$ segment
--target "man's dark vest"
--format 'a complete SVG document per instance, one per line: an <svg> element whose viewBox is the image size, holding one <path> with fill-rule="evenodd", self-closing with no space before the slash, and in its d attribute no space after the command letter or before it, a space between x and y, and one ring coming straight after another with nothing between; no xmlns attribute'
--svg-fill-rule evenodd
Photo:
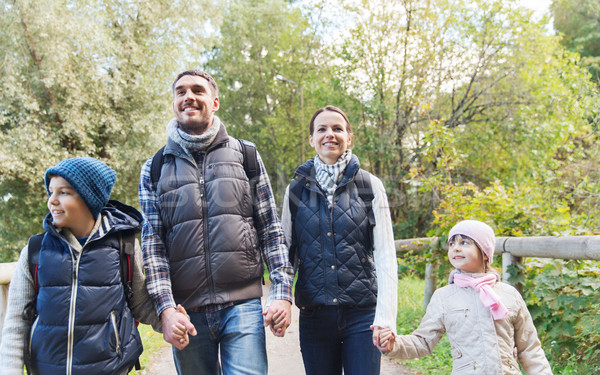
<svg viewBox="0 0 600 375"><path fill-rule="evenodd" d="M120 264L119 237L112 231L103 236L90 240L78 260L72 254L68 244L57 237L56 230L48 229L42 241L37 272L39 288L36 308L38 315L31 329L31 364L33 373L51 374L66 373L65 367L71 367L72 373L103 374L116 374L123 373L133 365L143 350L142 343L131 312L126 302L124 290L120 275Z"/></svg>
<svg viewBox="0 0 600 375"><path fill-rule="evenodd" d="M186 308L195 308L211 304L218 304L260 297L262 293L261 282L263 271L258 238L253 217L253 196L243 164L243 156L239 141L227 136L223 125L219 134L202 159L202 165L197 165L193 159L186 155L179 145L169 138L164 151L164 161L156 191L159 201L161 218L165 229L164 242L169 256L171 284L175 300Z"/></svg>
<svg viewBox="0 0 600 375"><path fill-rule="evenodd" d="M359 170L359 163L357 157L353 156L334 194L332 208L328 208L328 202L325 194L315 179L315 171L313 158L297 169L296 174L306 180L294 222L295 238L298 243L298 278L295 289L295 302L300 307L312 307L322 305L339 305L359 307L372 307L376 306L377 286L373 255L373 246L370 233L371 229L367 207L360 197L356 184L352 183Z"/></svg>

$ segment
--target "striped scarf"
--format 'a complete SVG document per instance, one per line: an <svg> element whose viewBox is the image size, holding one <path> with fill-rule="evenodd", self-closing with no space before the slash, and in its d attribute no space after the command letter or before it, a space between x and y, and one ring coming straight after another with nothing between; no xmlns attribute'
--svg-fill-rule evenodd
<svg viewBox="0 0 600 375"><path fill-rule="evenodd" d="M206 129L204 133L200 135L195 135L189 134L180 129L179 125L176 119L172 119L167 126L167 133L169 137L183 148L187 155L191 157L194 152L207 150L217 136L221 122L215 115L212 125Z"/></svg>
<svg viewBox="0 0 600 375"><path fill-rule="evenodd" d="M328 207L332 206L333 195L339 183L342 179L344 175L344 172L352 157L352 152L349 148L340 156L335 164L327 164L321 161L318 155L314 157L314 162L316 173L315 177L321 188L325 191L328 202Z"/></svg>

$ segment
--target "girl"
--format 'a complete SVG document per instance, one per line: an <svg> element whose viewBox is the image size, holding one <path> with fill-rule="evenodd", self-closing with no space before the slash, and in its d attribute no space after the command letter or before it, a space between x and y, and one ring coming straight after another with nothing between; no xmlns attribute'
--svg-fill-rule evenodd
<svg viewBox="0 0 600 375"><path fill-rule="evenodd" d="M378 178L359 168L358 158L350 151L353 136L347 116L342 110L331 105L317 110L311 119L309 140L317 155L299 167L286 191L282 216L282 223L290 249L290 258L299 273L295 291L295 301L300 309L300 343L306 374L332 375L344 373L366 375L379 373L380 353L376 345L380 330L384 327L395 330L397 306L397 265L389 207L383 184Z"/></svg>
<svg viewBox="0 0 600 375"><path fill-rule="evenodd" d="M439 289L434 294L419 327L412 334L395 337L391 331L384 331L381 336L381 346L385 346L385 351L391 351L390 356L402 359L410 359L430 355L445 331L452 348L451 354L453 358L453 374L509 374L520 375L519 362L527 374L540 375L553 374L540 344L534 324L523 299L517 290L509 285L498 281L499 276L491 267L495 245L495 237L492 228L480 221L466 220L458 223L450 230L448 245L448 259L455 269L450 273L449 285Z"/></svg>

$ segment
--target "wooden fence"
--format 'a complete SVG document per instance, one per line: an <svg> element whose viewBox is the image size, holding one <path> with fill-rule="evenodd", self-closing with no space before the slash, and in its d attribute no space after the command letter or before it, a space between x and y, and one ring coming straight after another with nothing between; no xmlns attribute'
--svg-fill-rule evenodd
<svg viewBox="0 0 600 375"><path fill-rule="evenodd" d="M522 257L591 260L600 260L600 236L569 236L565 237L496 237L495 255L502 256L502 279L507 283L509 275L507 271L510 265L521 261ZM447 250L447 245L440 242L437 237L395 240L396 250L398 254L410 251L420 252L439 247ZM16 263L0 263L0 332L3 325L8 287ZM434 269L433 264L427 263L425 277L425 288L424 307L426 307L435 289ZM444 257L443 261L447 261Z"/></svg>
<svg viewBox="0 0 600 375"><path fill-rule="evenodd" d="M510 265L521 262L523 257L589 260L600 260L600 236L576 236L554 237L496 237L496 245L494 254L502 256L502 280L510 284L508 269ZM397 254L410 251L421 252L440 247L447 251L447 243L441 243L437 237L395 240ZM425 284L424 307L425 309L435 289L434 267L432 263L427 263L425 273ZM494 265L499 261L495 260ZM448 261L444 257L443 261Z"/></svg>

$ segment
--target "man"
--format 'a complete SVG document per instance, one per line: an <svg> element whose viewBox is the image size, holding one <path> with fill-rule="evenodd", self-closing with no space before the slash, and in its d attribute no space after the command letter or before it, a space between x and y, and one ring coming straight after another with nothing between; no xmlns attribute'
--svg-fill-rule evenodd
<svg viewBox="0 0 600 375"><path fill-rule="evenodd" d="M253 188L244 169L244 155L240 141L228 136L225 127L215 114L219 107L218 89L213 77L199 69L179 73L173 85L173 109L175 117L167 126L168 138L159 180L154 185L151 175L152 157L142 168L139 189L141 208L145 218L142 234L142 243L148 290L161 319L164 339L172 344L178 374L218 374L220 366L224 374L267 374L264 322L276 336L282 337L291 321L291 290L293 273L268 177L261 159L257 153L259 171ZM267 306L264 312L260 303L262 292L263 259L267 265L272 283Z"/></svg>

